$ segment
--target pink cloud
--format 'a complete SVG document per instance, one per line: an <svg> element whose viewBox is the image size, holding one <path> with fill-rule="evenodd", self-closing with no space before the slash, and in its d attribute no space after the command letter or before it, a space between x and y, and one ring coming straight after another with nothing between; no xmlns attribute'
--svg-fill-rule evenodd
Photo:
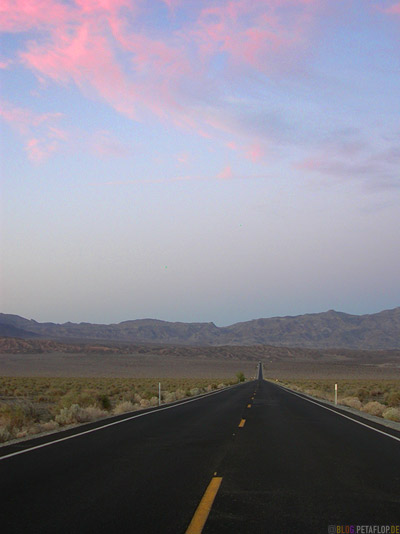
<svg viewBox="0 0 400 534"><path fill-rule="evenodd" d="M38 127L43 124L47 124L59 119L62 117L62 113L44 113L40 114L32 112L31 110L14 106L6 101L2 101L0 108L0 115L17 130L22 134L26 133L33 127Z"/></svg>
<svg viewBox="0 0 400 534"><path fill-rule="evenodd" d="M266 150L265 149L260 141L254 140L250 145L244 146L240 146L236 143L231 141L226 143L225 142L225 146L231 150L242 153L246 159L248 159L255 163L260 161L264 158Z"/></svg>
<svg viewBox="0 0 400 534"><path fill-rule="evenodd" d="M298 56L299 48L304 46L318 2L310 0L260 0L256 2L249 0L225 2L218 6L204 8L192 33L193 37L196 41L202 54L208 56L220 52L227 52L234 63L244 63L262 71L268 70L276 55L284 53ZM291 16L286 16L289 10Z"/></svg>
<svg viewBox="0 0 400 534"><path fill-rule="evenodd" d="M257 142L256 142L251 145L248 148L245 154L247 158L251 160L253 162L257 162L264 158L265 152L265 151L261 144Z"/></svg>
<svg viewBox="0 0 400 534"><path fill-rule="evenodd" d="M180 48L168 44L160 39L151 38L143 33L134 32L123 17L118 14L118 8L128 3L123 0L118 2L102 0L87 2L82 0L77 6L82 9L66 13L65 18L58 26L50 29L48 33L49 39L39 42L31 41L25 51L21 52L20 57L24 64L35 71L38 76L50 78L59 83L73 82L87 95L98 95L120 112L137 119L138 107L144 112L149 110L160 117L166 118L170 114L185 117L176 89L183 75L188 73L190 64ZM128 53L123 64L116 58L117 50Z"/></svg>
<svg viewBox="0 0 400 534"><path fill-rule="evenodd" d="M333 183L344 183L357 181L364 184L371 190L379 190L398 189L398 170L400 162L400 151L398 143L384 148L375 149L367 143L353 141L347 143L339 142L331 142L312 155L293 164L295 169L307 172L306 176L318 175L323 179L328 179Z"/></svg>
<svg viewBox="0 0 400 534"><path fill-rule="evenodd" d="M127 157L132 152L127 145L123 143L110 132L106 131L98 131L93 137L91 144L92 150L97 154L103 157Z"/></svg>
<svg viewBox="0 0 400 534"><path fill-rule="evenodd" d="M0 60L0 69L6 69L12 64L12 60Z"/></svg>
<svg viewBox="0 0 400 534"><path fill-rule="evenodd" d="M116 13L120 8L124 7L134 11L136 5L130 0L77 0L73 3L69 3L55 0L2 0L0 4L0 30L8 32L18 32L30 30L60 28L66 25L76 24L80 24L85 16L89 14L97 17L102 14L108 15Z"/></svg>
<svg viewBox="0 0 400 534"><path fill-rule="evenodd" d="M92 23L86 23L79 27L74 34L61 29L55 34L52 46L33 43L28 46L28 51L21 53L21 58L25 65L33 69L39 74L50 78L57 82L64 83L72 80L85 93L90 95L93 87L99 96L108 102L118 111L134 119L135 113L135 89L126 79L120 67L115 61L112 53L105 37L95 31Z"/></svg>
<svg viewBox="0 0 400 534"><path fill-rule="evenodd" d="M169 9L173 11L174 10L179 6L182 4L182 0L162 0L168 7Z"/></svg>
<svg viewBox="0 0 400 534"><path fill-rule="evenodd" d="M32 70L43 84L49 80L62 85L74 84L86 97L103 100L118 112L136 120L147 120L150 113L156 115L160 120L207 138L218 138L224 143L226 134L234 138L242 132L224 116L214 117L213 105L207 105L207 100L219 98L218 85L225 83L222 76L214 86L206 81L208 60L223 53L229 58L229 64L268 72L272 63L290 65L290 61L306 43L317 1L307 0L226 0L194 3L194 17L188 22L183 22L179 30L145 26L139 17L144 11L148 16L158 3L124 0L3 0L0 10L0 25L5 31L24 32L31 29L35 30L18 56L23 65ZM162 0L172 10L185 9L185 3L180 0ZM254 146L244 153L255 162L261 157L261 149ZM254 136L248 135L247 143L253 143ZM289 61L280 61L285 54Z"/></svg>
<svg viewBox="0 0 400 534"><path fill-rule="evenodd" d="M221 180L228 180L233 178L233 176L232 169L230 165L226 165L217 175L217 178Z"/></svg>
<svg viewBox="0 0 400 534"><path fill-rule="evenodd" d="M69 137L68 133L64 130L61 129L53 126L49 126L48 128L49 132L49 137L59 140L63 141L67 141Z"/></svg>
<svg viewBox="0 0 400 534"><path fill-rule="evenodd" d="M400 1L399 3L393 4L393 5L389 7L384 9L384 12L391 14L393 14L400 15Z"/></svg>
<svg viewBox="0 0 400 534"><path fill-rule="evenodd" d="M72 16L73 10L65 4L50 0L2 0L0 4L0 30L7 32L19 32L29 30L33 28L37 29L46 26L56 26Z"/></svg>
<svg viewBox="0 0 400 534"><path fill-rule="evenodd" d="M235 150L234 151L238 150L238 146L237 143L233 142L234 141L230 141L226 143L225 142L225 146L231 150Z"/></svg>
<svg viewBox="0 0 400 534"><path fill-rule="evenodd" d="M181 46L163 40L148 36L143 33L133 32L123 19L116 17L109 21L114 38L122 49L130 54L130 77L139 88L136 95L136 99L141 106L148 109L160 117L164 118L170 116L176 124L186 123L190 120L182 106L179 91L181 80L192 73L192 68L189 60Z"/></svg>
<svg viewBox="0 0 400 534"><path fill-rule="evenodd" d="M178 162L184 164L186 164L189 160L189 154L185 152L185 153L178 154L177 159Z"/></svg>
<svg viewBox="0 0 400 534"><path fill-rule="evenodd" d="M44 160L59 148L61 142L67 140L68 136L67 132L54 125L62 118L62 113L35 113L28 109L17 107L3 101L0 107L0 115L25 141L25 148L30 159L37 163Z"/></svg>
<svg viewBox="0 0 400 534"><path fill-rule="evenodd" d="M54 142L47 142L36 138L32 138L27 141L25 148L28 154L30 160L36 163L40 163L49 157L51 153L57 149L57 143L53 141Z"/></svg>
<svg viewBox="0 0 400 534"><path fill-rule="evenodd" d="M134 9L135 5L132 1L128 0L75 0L75 4L84 12L91 13L96 12L109 12L114 13L123 7L131 9Z"/></svg>
<svg viewBox="0 0 400 534"><path fill-rule="evenodd" d="M323 160L319 158L305 158L294 165L297 169L301 170L314 171L319 171L323 169L324 167L324 160Z"/></svg>

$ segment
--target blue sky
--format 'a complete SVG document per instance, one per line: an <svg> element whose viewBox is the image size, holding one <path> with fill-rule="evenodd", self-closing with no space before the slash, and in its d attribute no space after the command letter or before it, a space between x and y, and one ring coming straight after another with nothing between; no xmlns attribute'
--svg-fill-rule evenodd
<svg viewBox="0 0 400 534"><path fill-rule="evenodd" d="M400 3L395 1L267 0L158 1L108 0L6 0L0 12L1 46L1 292L2 310L42 321L112 322L145 317L182 321L213 321L218 325L274 315L290 315L334 309L356 314L371 313L400 305L400 235L400 123Z"/></svg>

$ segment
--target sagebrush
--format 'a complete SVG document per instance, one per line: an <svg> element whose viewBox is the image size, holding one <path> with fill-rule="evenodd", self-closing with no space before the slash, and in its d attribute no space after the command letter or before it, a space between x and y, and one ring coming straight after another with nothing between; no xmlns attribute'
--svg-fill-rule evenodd
<svg viewBox="0 0 400 534"><path fill-rule="evenodd" d="M350 380L318 379L312 380L280 380L279 383L290 388L318 398L334 402L334 384L338 383L338 404L344 405L383 418L394 421L400 421L400 380L376 380L354 379Z"/></svg>
<svg viewBox="0 0 400 534"><path fill-rule="evenodd" d="M87 422L111 415L116 415L158 405L159 383L161 381L162 403L171 402L217 389L236 382L235 379L212 381L205 379L169 379L96 378L0 377L0 442L5 442L15 438L20 438L43 432L53 431L64 426Z"/></svg>

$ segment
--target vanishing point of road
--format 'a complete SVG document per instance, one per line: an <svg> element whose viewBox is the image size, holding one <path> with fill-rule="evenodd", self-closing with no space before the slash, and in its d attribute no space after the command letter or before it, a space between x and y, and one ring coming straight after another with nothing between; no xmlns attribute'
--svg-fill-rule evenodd
<svg viewBox="0 0 400 534"><path fill-rule="evenodd" d="M258 379L201 397L141 412L112 418L48 436L0 447L0 524L2 533L56 534L69 533L197 534L325 533L339 526L360 525L400 525L400 432L304 397L263 380L260 365Z"/></svg>

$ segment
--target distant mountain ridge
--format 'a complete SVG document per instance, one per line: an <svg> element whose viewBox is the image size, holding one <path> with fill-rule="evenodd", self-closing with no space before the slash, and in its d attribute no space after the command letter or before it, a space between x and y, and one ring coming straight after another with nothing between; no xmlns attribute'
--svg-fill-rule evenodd
<svg viewBox="0 0 400 534"><path fill-rule="evenodd" d="M55 339L109 340L134 343L155 343L217 346L222 345L268 345L313 348L341 348L371 350L383 350L400 349L400 306L394 309L368 315L352 315L332 310L326 312L293 316L265 318L238 323L225 327L218 327L213 323L194 323L172 322L150 319L144 319L125 321L117 324L65 323L61 324L51 323L41 323L15 315L0 313L0 336L28 338L38 336L42 338Z"/></svg>

